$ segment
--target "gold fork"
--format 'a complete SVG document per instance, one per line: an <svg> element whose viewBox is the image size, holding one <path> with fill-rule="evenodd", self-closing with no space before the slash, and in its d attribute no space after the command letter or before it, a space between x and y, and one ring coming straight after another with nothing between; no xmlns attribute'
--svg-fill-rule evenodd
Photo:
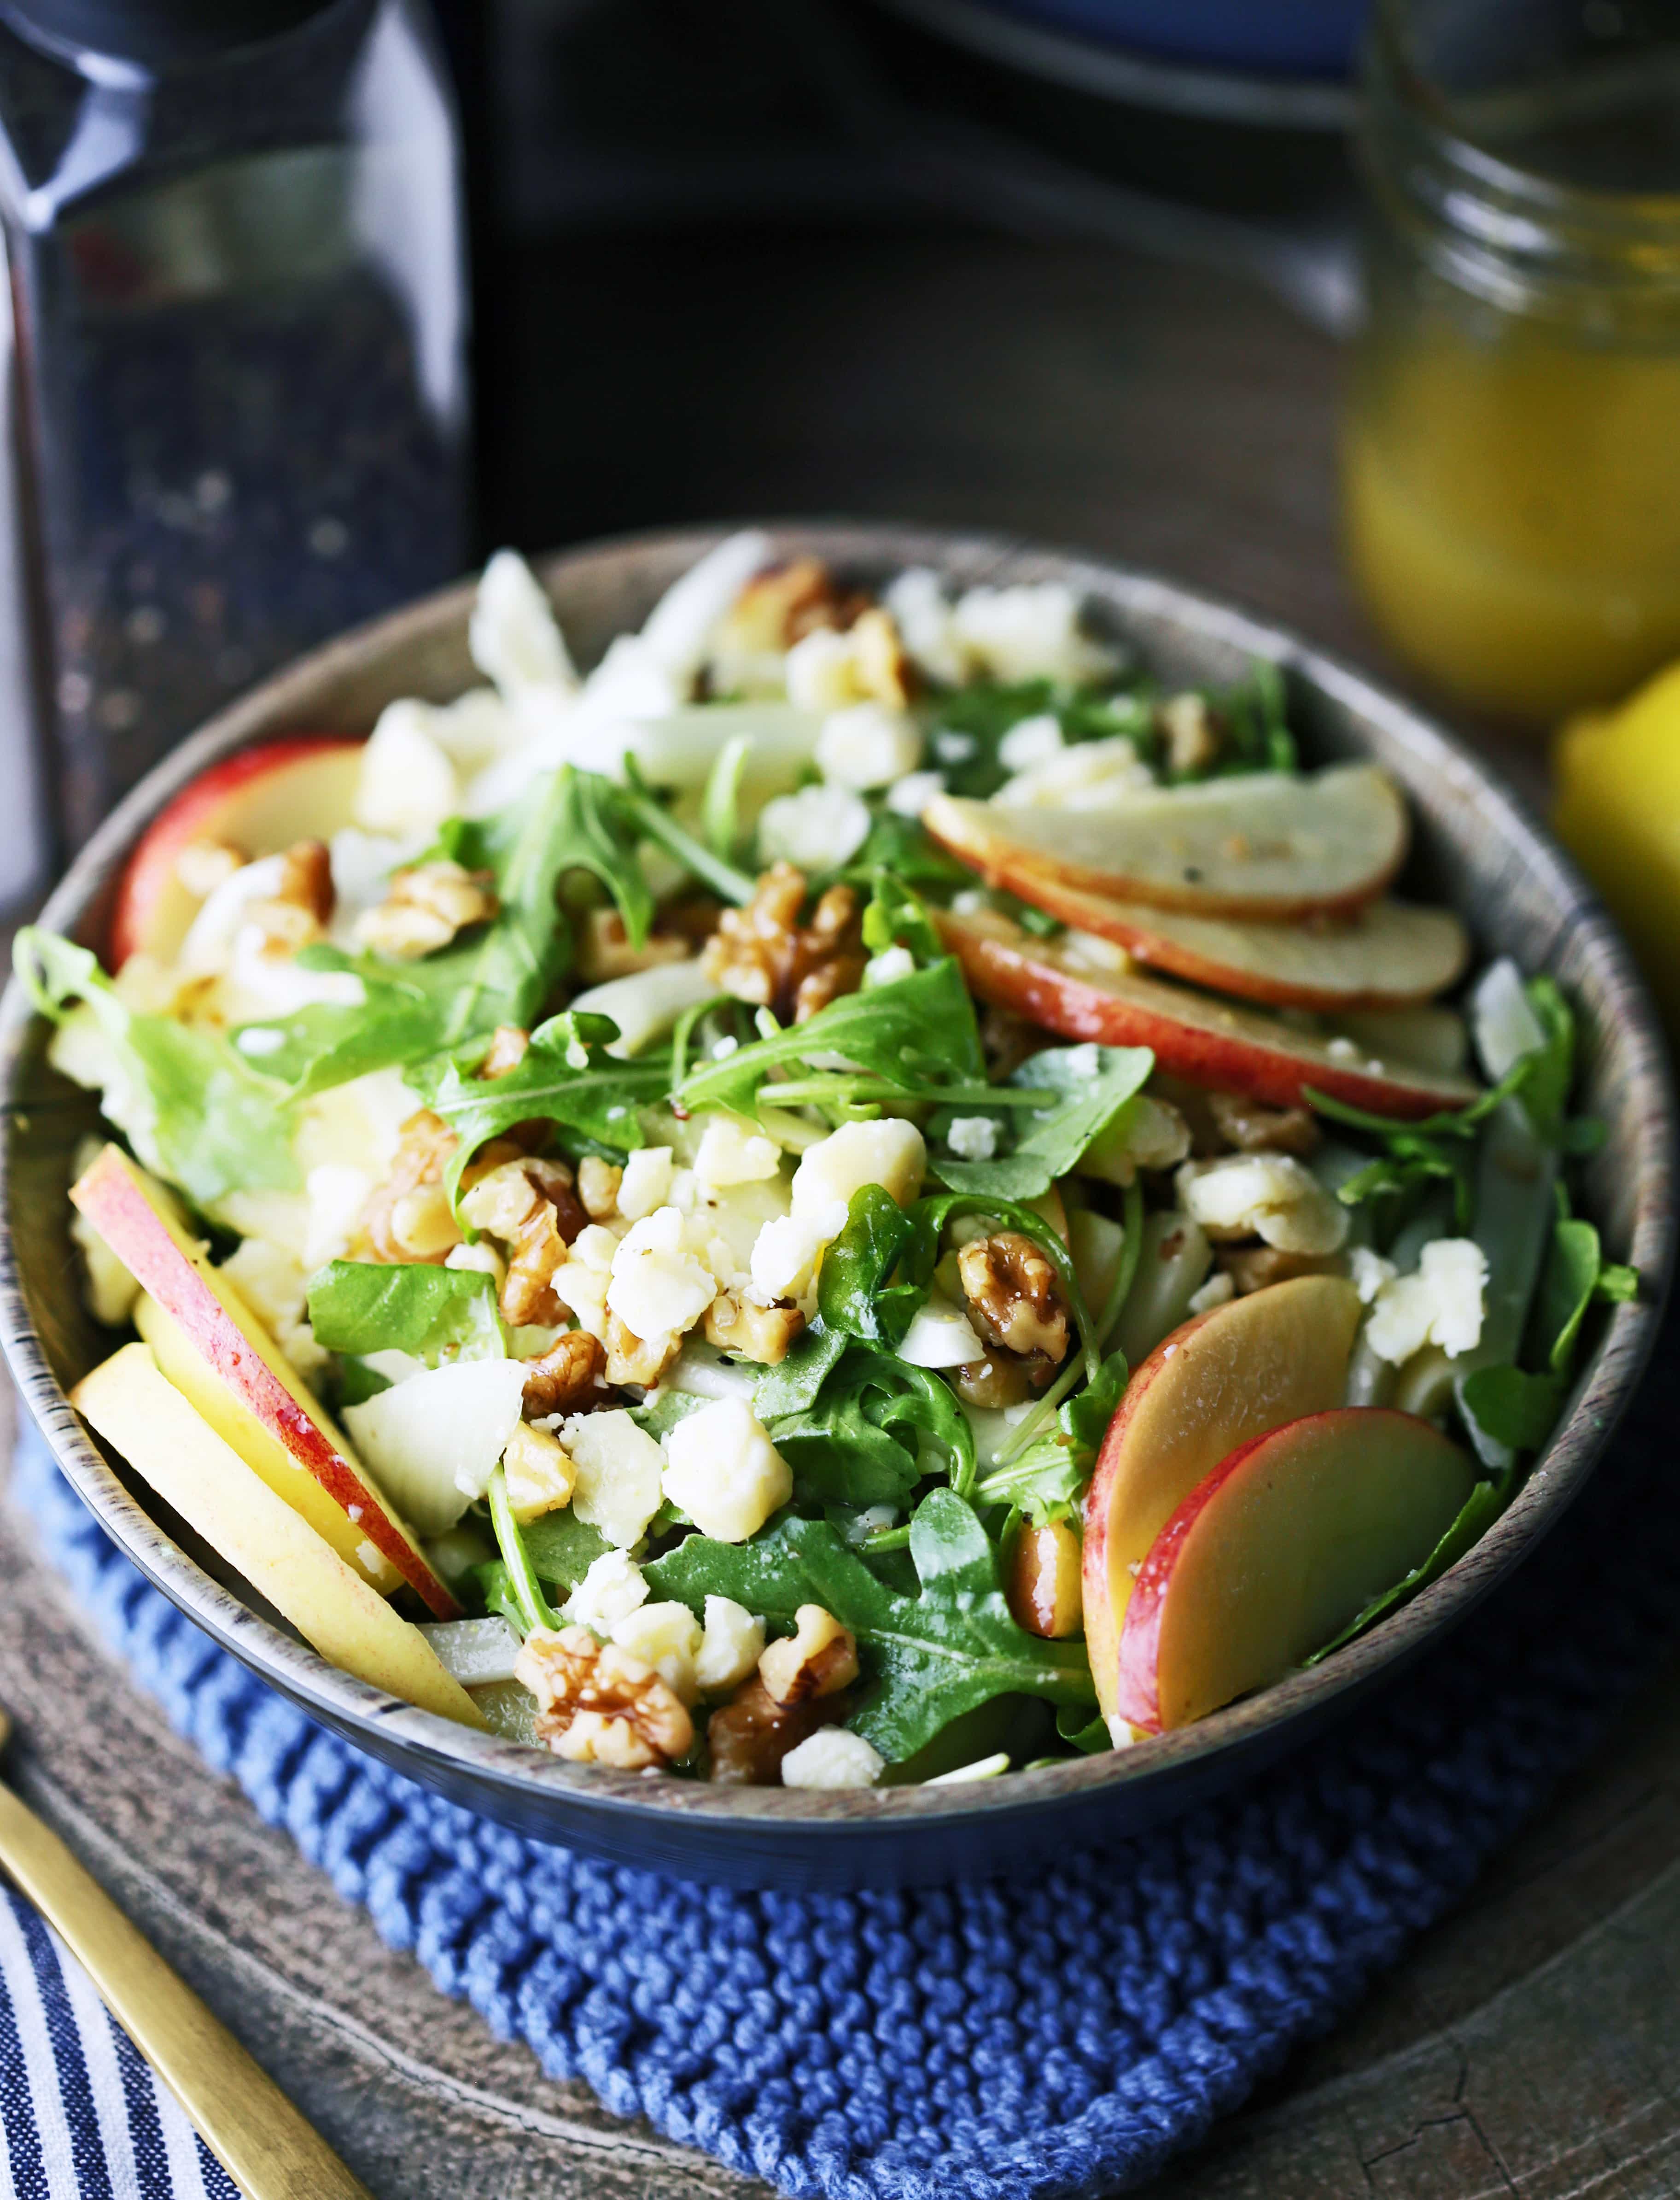
<svg viewBox="0 0 1680 2200"><path fill-rule="evenodd" d="M370 2200L370 2196L262 2069L153 1948L64 1845L7 1786L0 1782L0 1867L55 1928L85 1968L108 2008L174 2095L210 2149L248 2200ZM10 1715L0 1706L0 1752L13 1731Z"/></svg>

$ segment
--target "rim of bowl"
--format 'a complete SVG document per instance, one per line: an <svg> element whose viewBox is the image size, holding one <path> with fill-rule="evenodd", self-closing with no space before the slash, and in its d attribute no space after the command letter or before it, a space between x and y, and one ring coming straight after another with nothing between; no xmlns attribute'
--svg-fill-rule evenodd
<svg viewBox="0 0 1680 2200"><path fill-rule="evenodd" d="M342 1731L374 1733L388 1755L394 1743L418 1772L432 1765L534 1800L555 1789L606 1822L652 1821L667 1829L692 1817L750 1836L782 1823L839 1839L862 1821L925 1828L1042 1815L1063 1801L1190 1773L1234 1745L1253 1741L1365 1690L1445 1633L1521 1562L1579 1492L1605 1449L1654 1346L1673 1262L1675 1104L1664 1039L1642 978L1596 897L1508 787L1432 719L1291 632L1164 576L1008 536L884 523L764 522L776 555L808 552L844 565L931 564L975 579L1061 578L1120 613L1163 617L1192 637L1273 661L1348 712L1376 724L1419 764L1472 794L1493 844L1503 844L1543 882L1557 927L1599 971L1615 1011L1637 1105L1630 1260L1653 1284L1648 1295L1613 1307L1561 1424L1507 1510L1466 1556L1384 1623L1330 1658L1184 1728L1113 1752L995 1781L814 1793L666 1780L570 1764L502 1736L476 1732L407 1705L340 1670L221 1586L152 1521L89 1438L51 1368L21 1289L26 1261L9 1230L0 1233L0 1345L31 1412L81 1499L143 1573L224 1647ZM211 763L277 730L273 714L295 707L306 719L308 691L357 665L371 644L387 649L463 625L477 582L472 577L353 630L273 676L184 740L126 796L73 861L38 922L73 935L86 923L142 829L170 799ZM672 576L731 530L699 526L615 535L534 562L550 591L617 560L662 561ZM17 1080L36 1011L14 975L0 1003L0 1211L9 1215Z"/></svg>

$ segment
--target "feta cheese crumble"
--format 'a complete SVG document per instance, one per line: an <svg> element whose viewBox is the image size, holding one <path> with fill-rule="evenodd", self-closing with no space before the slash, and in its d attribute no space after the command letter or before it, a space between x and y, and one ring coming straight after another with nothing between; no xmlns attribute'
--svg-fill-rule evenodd
<svg viewBox="0 0 1680 2200"><path fill-rule="evenodd" d="M869 810L859 796L843 787L812 786L769 801L760 815L758 834L760 857L767 864L782 859L807 872L843 867L864 844L870 829Z"/></svg>
<svg viewBox="0 0 1680 2200"><path fill-rule="evenodd" d="M624 1549L615 1549L597 1557L562 1608L562 1617L571 1622L589 1627L598 1634L611 1635L617 1625L645 1603L650 1592L640 1568Z"/></svg>
<svg viewBox="0 0 1680 2200"><path fill-rule="evenodd" d="M1415 1273L1388 1278L1379 1287L1365 1330L1365 1339L1376 1356L1391 1364L1403 1363L1426 1343L1436 1344L1450 1360L1474 1349L1481 1338L1488 1261L1480 1246L1472 1238L1438 1239L1424 1247Z"/></svg>
<svg viewBox="0 0 1680 2200"><path fill-rule="evenodd" d="M575 1477L571 1507L576 1517L594 1528L622 1552L639 1542L661 1502L664 1455L658 1443L623 1409L573 1415L556 1432L572 1461Z"/></svg>
<svg viewBox="0 0 1680 2200"><path fill-rule="evenodd" d="M831 1790L873 1787L880 1781L885 1761L866 1740L840 1727L822 1728L786 1754L781 1766L783 1785L796 1789Z"/></svg>
<svg viewBox="0 0 1680 2200"><path fill-rule="evenodd" d="M919 763L922 746L920 732L908 717L874 702L861 702L832 713L825 721L817 739L814 758L825 781L860 793L884 787L911 773Z"/></svg>
<svg viewBox="0 0 1680 2200"><path fill-rule="evenodd" d="M754 1413L739 1399L726 1399L707 1405L677 1423L667 1436L664 1495L690 1517L703 1534L726 1543L744 1543L792 1498L792 1473Z"/></svg>
<svg viewBox="0 0 1680 2200"><path fill-rule="evenodd" d="M1310 1255L1325 1255L1340 1249L1350 1226L1347 1209L1294 1157L1274 1153L1236 1154L1184 1164L1175 1179L1179 1203L1212 1238L1230 1240L1254 1234L1278 1249Z"/></svg>
<svg viewBox="0 0 1680 2200"><path fill-rule="evenodd" d="M977 1115L954 1118L946 1133L946 1143L953 1154L964 1160L982 1161L992 1159L996 1152L999 1136L999 1125L994 1117Z"/></svg>

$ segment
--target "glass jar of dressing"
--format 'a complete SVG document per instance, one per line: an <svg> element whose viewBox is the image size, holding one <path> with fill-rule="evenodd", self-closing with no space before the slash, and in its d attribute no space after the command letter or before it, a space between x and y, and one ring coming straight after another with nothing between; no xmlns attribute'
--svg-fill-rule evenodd
<svg viewBox="0 0 1680 2200"><path fill-rule="evenodd" d="M1617 696L1680 650L1680 9L1667 0L1381 0L1369 43L1362 149L1371 204L1368 322L1357 344L1342 452L1349 554L1368 606L1393 644L1449 694L1484 711L1537 723Z"/></svg>

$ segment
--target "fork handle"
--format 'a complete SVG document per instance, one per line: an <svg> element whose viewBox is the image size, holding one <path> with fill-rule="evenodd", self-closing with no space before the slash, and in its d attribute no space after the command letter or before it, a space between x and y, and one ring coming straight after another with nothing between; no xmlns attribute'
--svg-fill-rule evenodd
<svg viewBox="0 0 1680 2200"><path fill-rule="evenodd" d="M276 2085L143 1937L67 1847L9 1788L0 1783L0 1865L57 1932L86 1969L105 2004L170 2090L247 2200L370 2200L370 2196Z"/></svg>

